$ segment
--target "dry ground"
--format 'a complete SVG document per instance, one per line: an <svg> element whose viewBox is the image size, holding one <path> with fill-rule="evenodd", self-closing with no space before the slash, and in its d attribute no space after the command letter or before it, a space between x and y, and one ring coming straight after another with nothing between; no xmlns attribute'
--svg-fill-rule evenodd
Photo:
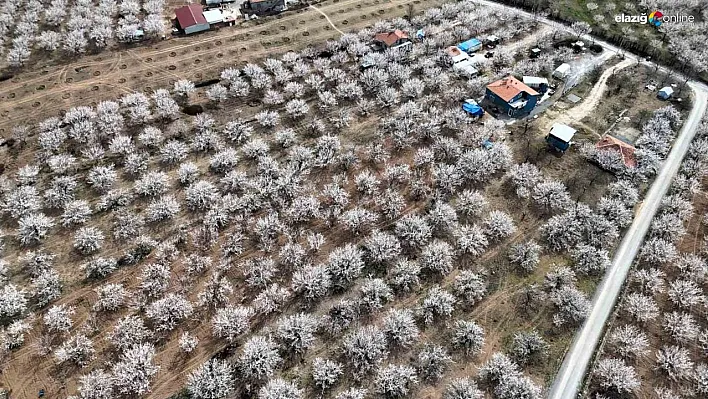
<svg viewBox="0 0 708 399"><path fill-rule="evenodd" d="M667 335L661 325L664 315L676 310L673 305L668 299L666 294L662 293L654 296L661 310L660 316L655 320L645 325L639 325L640 329L647 335L649 341L648 354L634 361L627 362L633 365L642 384L634 397L642 399L653 399L657 397L654 389L661 386L670 388L674 387L671 381L666 378L665 373L656 369L655 353L664 346L673 342ZM677 248L680 254L700 254L705 250L704 237L708 232L705 225L702 221L704 216L708 210L708 196L705 190L708 180L704 180L702 184L703 190L695 194L693 198L694 214L689 220L685 222L686 234L677 244ZM609 334L616 327L626 324L636 324L622 312L618 311L614 313L606 327ZM694 359L702 358L702 352L696 342L682 346L689 350L691 355ZM675 273L667 273L667 283L678 277ZM705 320L698 317L696 319L702 327L706 328ZM608 349L609 353L605 353L603 357L611 356L611 349ZM666 267L661 269L665 271L671 268Z"/></svg>
<svg viewBox="0 0 708 399"><path fill-rule="evenodd" d="M0 83L4 99L15 93L13 101L4 101L0 108L7 118L0 123L6 129L19 121L28 122L51 116L68 107L113 98L133 89L146 91L167 85L178 76L198 81L216 77L224 67L321 41L337 34L314 9L261 21L249 27L225 29L189 38L168 40L154 46L85 58L78 63L61 67L52 67L22 74L10 81ZM414 396L420 398L438 398L447 381L455 377L474 375L477 367L497 351L508 349L514 331L536 328L550 341L551 352L546 362L530 366L528 370L537 382L547 385L554 374L572 337L573 329L554 329L550 321L553 310L549 304L543 304L529 313L519 311L519 294L522 288L534 282L541 282L546 272L554 265L568 263L564 256L545 254L537 271L530 275L521 275L511 269L505 253L511 243L538 238L537 228L548 218L528 202L520 201L506 184L500 180L485 187L484 193L492 208L508 212L520 228L515 235L501 245L492 248L480 259L461 259L459 269L488 270L491 294L463 316L479 322L486 330L486 342L481 354L472 360L458 356L444 379L434 387L422 384ZM508 141L515 151L517 163L527 161L537 164L547 177L558 178L566 183L573 198L593 205L603 195L606 186L613 178L585 161L578 153L572 150L561 156L547 150L542 133L532 128L524 134L522 126L516 126ZM210 326L200 318L183 324L163 339L155 362L162 367L153 383L150 398L167 398L180 391L189 371L226 347L222 342L211 337ZM41 355L36 346L28 345L13 353L2 377L3 384L13 389L13 397L32 398L40 388L48 389L49 397L63 398L75 391L75 378L64 388L65 375L59 374L50 356ZM375 19L404 15L408 0L375 1L367 2L341 0L323 2L319 7L342 29L367 25ZM74 305L83 310L75 322L93 325L87 314L94 296L93 286L75 279L58 303ZM323 339L308 353L301 366L296 364L289 368L288 377L306 379L307 365L312 358L332 353L337 349L333 342ZM370 132L375 117L359 121L340 137L344 140L363 141ZM176 341L182 331L189 331L201 340L196 352L187 357L179 353ZM123 282L128 289L136 287L139 268L129 267L114 273L104 282ZM454 273L444 279L428 283L421 290L398 299L394 305L415 306L433 283L447 284L454 279ZM75 272L79 259L66 254L56 262L58 271L64 276ZM445 343L444 325L430 327L421 333L427 341ZM96 322L107 328L130 310L124 310ZM579 286L589 294L594 290L596 277L581 278ZM346 237L346 233L328 230L331 247ZM228 120L234 110L228 107L212 113L219 120ZM414 350L392 354L389 361L404 362ZM157 237L170 236L172 232L167 225L149 232ZM105 328L93 336L99 351L104 344ZM315 313L322 314L337 297L317 306ZM119 248L108 247L101 253L105 256L120 255ZM66 247L66 242L49 243L47 250ZM180 274L182 265L178 262L173 269L175 276ZM423 1L426 8L445 1ZM33 332L26 341L36 342L37 334ZM242 259L254 256L255 250L242 255ZM236 286L236 298L244 288ZM410 203L411 211L421 204ZM248 114L256 113L256 109L247 109ZM197 290L188 294L192 300ZM286 314L297 310L295 305ZM43 83L44 89L36 90Z"/></svg>
<svg viewBox="0 0 708 399"><path fill-rule="evenodd" d="M9 80L0 82L0 136L8 137L12 126L32 123L56 114L73 106L97 103L102 100L116 98L136 90L149 92L157 88L170 86L176 79L183 78L198 82L216 78L225 67L267 57L271 54L280 54L291 49L296 50L339 35L317 11L307 8L266 18L187 37L174 38L149 45L142 45L88 56L60 65L39 63L19 72ZM445 3L450 0L327 0L318 4L318 8L330 16L333 23L343 31L358 30L380 19L406 15L409 3L418 11Z"/></svg>
<svg viewBox="0 0 708 399"><path fill-rule="evenodd" d="M656 91L647 90L645 86L651 83L659 88L675 81L671 79L664 81L665 75L656 73L653 68L634 64L615 74L608 79L608 89L603 97L597 104L593 111L583 118L582 122L592 133L601 135L608 130L610 134L625 134L629 130L629 135L638 134L631 129L640 130L645 121L650 117L653 110L669 104L656 98ZM683 106L673 103L680 110L684 111ZM679 85L683 82L675 82Z"/></svg>

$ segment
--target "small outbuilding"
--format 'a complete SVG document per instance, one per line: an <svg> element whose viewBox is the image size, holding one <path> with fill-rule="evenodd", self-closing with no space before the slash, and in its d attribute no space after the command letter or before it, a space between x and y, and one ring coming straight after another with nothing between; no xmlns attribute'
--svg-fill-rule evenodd
<svg viewBox="0 0 708 399"><path fill-rule="evenodd" d="M475 68L473 63L471 59L459 62L453 65L453 69L461 75L468 77L476 76L479 72L477 68Z"/></svg>
<svg viewBox="0 0 708 399"><path fill-rule="evenodd" d="M468 76L474 76L478 74L478 70L474 67L474 63L469 55L458 48L454 46L446 48L446 52L450 58L452 65L453 70L463 75Z"/></svg>
<svg viewBox="0 0 708 399"><path fill-rule="evenodd" d="M658 94L657 95L658 98L664 100L668 100L673 95L674 91L672 87L670 86L666 86L659 90Z"/></svg>
<svg viewBox="0 0 708 399"><path fill-rule="evenodd" d="M286 0L247 0L242 3L242 10L243 14L254 15L271 15L279 13L283 11L287 10Z"/></svg>
<svg viewBox="0 0 708 399"><path fill-rule="evenodd" d="M528 76L523 76L522 80L524 84L534 89L540 93L544 93L547 91L549 84L548 79L542 77Z"/></svg>
<svg viewBox="0 0 708 399"><path fill-rule="evenodd" d="M131 33L127 36L127 40L131 42L137 42L141 41L145 39L145 34L143 29L136 29Z"/></svg>
<svg viewBox="0 0 708 399"><path fill-rule="evenodd" d="M221 23L224 21L223 13L218 9L211 9L203 12L203 14L207 22L211 25L213 25Z"/></svg>
<svg viewBox="0 0 708 399"><path fill-rule="evenodd" d="M530 50L529 57L533 59L537 58L541 55L542 51L540 48L533 48Z"/></svg>
<svg viewBox="0 0 708 399"><path fill-rule="evenodd" d="M626 167L631 168L636 167L637 163L635 155L636 150L634 146L626 142L606 133L596 145L596 150L615 151L621 155L623 162Z"/></svg>
<svg viewBox="0 0 708 399"><path fill-rule="evenodd" d="M553 77L559 79L564 79L569 75L571 67L568 63L563 63L557 68L556 68L552 74Z"/></svg>
<svg viewBox="0 0 708 399"><path fill-rule="evenodd" d="M481 41L475 38L473 38L468 40L457 45L458 48L463 51L469 54L470 53L475 52L481 49L482 45Z"/></svg>
<svg viewBox="0 0 708 399"><path fill-rule="evenodd" d="M462 61L469 60L470 56L466 53L460 50L457 46L451 46L445 49L446 53L450 58L451 61L453 65L458 63Z"/></svg>
<svg viewBox="0 0 708 399"><path fill-rule="evenodd" d="M184 32L186 34L191 34L203 31L209 30L210 26L203 14L203 11L201 6L197 4L189 4L175 10L176 19L179 26Z"/></svg>
<svg viewBox="0 0 708 399"><path fill-rule="evenodd" d="M549 133L546 137L546 142L553 148L558 151L564 152L570 147L572 139L576 133L576 129L564 124L554 123Z"/></svg>

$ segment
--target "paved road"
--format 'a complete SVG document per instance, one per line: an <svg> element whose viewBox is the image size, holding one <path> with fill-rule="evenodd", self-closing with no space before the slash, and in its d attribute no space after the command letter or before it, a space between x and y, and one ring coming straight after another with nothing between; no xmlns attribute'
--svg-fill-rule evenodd
<svg viewBox="0 0 708 399"><path fill-rule="evenodd" d="M649 190L632 224L625 234L615 254L611 264L593 297L591 312L581 328L577 333L548 394L548 399L572 399L578 397L595 352L604 332L605 324L612 312L634 259L639 251L640 247L663 197L667 193L673 178L677 172L695 134L708 105L708 86L698 82L689 81L688 85L694 91L694 105L658 175ZM640 62L639 57L595 38L595 42L603 46L606 50L624 54L627 58ZM553 21L533 16L530 12L516 11L560 30L571 31L568 27ZM486 0L470 0L476 3L494 7L511 8ZM593 40L590 36L585 35L582 39ZM667 72L666 68L661 67L662 71Z"/></svg>
<svg viewBox="0 0 708 399"><path fill-rule="evenodd" d="M549 399L570 399L578 396L598 344L603 335L605 324L612 312L634 259L638 252L662 199L667 192L674 176L677 172L695 134L705 111L708 99L708 91L705 86L689 83L695 94L695 104L659 174L649 190L631 226L627 231L616 252L611 266L606 273L594 296L590 314L576 335L552 386L548 396Z"/></svg>

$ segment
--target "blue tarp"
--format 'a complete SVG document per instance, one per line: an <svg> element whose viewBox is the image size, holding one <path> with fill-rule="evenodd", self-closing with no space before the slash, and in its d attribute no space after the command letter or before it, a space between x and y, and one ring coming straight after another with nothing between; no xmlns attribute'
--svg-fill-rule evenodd
<svg viewBox="0 0 708 399"><path fill-rule="evenodd" d="M457 45L457 47L461 50L465 52L476 51L480 48L481 48L481 41L475 38L473 38L468 40Z"/></svg>
<svg viewBox="0 0 708 399"><path fill-rule="evenodd" d="M480 116L484 114L484 110L477 104L465 103L463 103L462 107L464 111L474 116Z"/></svg>

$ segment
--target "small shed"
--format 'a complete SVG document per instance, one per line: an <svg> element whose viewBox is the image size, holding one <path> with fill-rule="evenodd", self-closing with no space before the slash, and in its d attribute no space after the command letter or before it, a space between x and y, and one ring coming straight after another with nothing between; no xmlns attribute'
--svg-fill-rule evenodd
<svg viewBox="0 0 708 399"><path fill-rule="evenodd" d="M145 34L143 29L137 29L132 32L132 33L128 35L128 40L132 42L136 42L141 41L145 38Z"/></svg>
<svg viewBox="0 0 708 399"><path fill-rule="evenodd" d="M205 12L204 10L203 15L207 22L211 25L222 23L224 20L223 14L222 14L221 10L217 9L211 9L206 11Z"/></svg>
<svg viewBox="0 0 708 399"><path fill-rule="evenodd" d="M547 91L549 84L548 79L542 77L528 76L523 76L522 82L540 93L544 93Z"/></svg>
<svg viewBox="0 0 708 399"><path fill-rule="evenodd" d="M540 48L532 48L530 51L530 55L529 53L530 58L537 58L541 55L541 51L542 52Z"/></svg>
<svg viewBox="0 0 708 399"><path fill-rule="evenodd" d="M458 48L463 51L467 53L475 52L481 49L482 45L481 41L475 38L473 38L468 40L457 45Z"/></svg>
<svg viewBox="0 0 708 399"><path fill-rule="evenodd" d="M659 91L657 95L658 98L663 100L667 100L673 95L674 91L672 87L668 86L666 86L659 90Z"/></svg>
<svg viewBox="0 0 708 399"><path fill-rule="evenodd" d="M224 24L232 26L237 19L241 17L241 13L237 7L226 6L221 8L223 19Z"/></svg>
<svg viewBox="0 0 708 399"><path fill-rule="evenodd" d="M244 14L267 15L271 15L279 13L287 9L286 0L247 0L242 3L242 9Z"/></svg>
<svg viewBox="0 0 708 399"><path fill-rule="evenodd" d="M207 30L211 27L203 15L203 11L201 6L197 4L189 4L175 10L176 18L180 28L187 34L191 34Z"/></svg>
<svg viewBox="0 0 708 399"><path fill-rule="evenodd" d="M479 72L474 66L474 64L471 59L467 59L457 63L453 64L453 69L459 73L465 76L470 77L476 76Z"/></svg>
<svg viewBox="0 0 708 399"><path fill-rule="evenodd" d="M450 57L450 61L451 59L453 65L458 63L459 62L464 61L469 59L470 57L468 54L460 50L457 46L451 46L446 49L446 54Z"/></svg>
<svg viewBox="0 0 708 399"><path fill-rule="evenodd" d="M556 68L552 74L552 76L558 79L564 79L569 75L571 67L568 63L563 63L557 68Z"/></svg>
<svg viewBox="0 0 708 399"><path fill-rule="evenodd" d="M564 124L554 123L549 133L546 137L546 142L553 148L559 151L564 152L570 147L572 139L576 133L576 129Z"/></svg>

